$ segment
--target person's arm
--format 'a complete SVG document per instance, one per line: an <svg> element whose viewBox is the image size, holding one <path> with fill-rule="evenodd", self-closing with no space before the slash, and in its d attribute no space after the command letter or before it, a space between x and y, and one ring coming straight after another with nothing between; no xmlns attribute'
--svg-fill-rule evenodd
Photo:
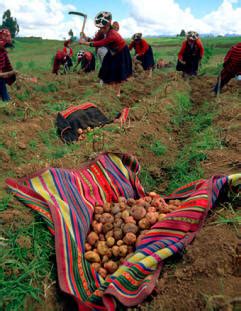
<svg viewBox="0 0 241 311"><path fill-rule="evenodd" d="M133 41L129 44L129 48L128 46L129 50L133 50L132 49L134 46L134 41Z"/></svg>
<svg viewBox="0 0 241 311"><path fill-rule="evenodd" d="M182 44L181 48L178 54L178 60L182 62L183 62L183 55L185 51L186 47L186 42L185 40Z"/></svg>
<svg viewBox="0 0 241 311"><path fill-rule="evenodd" d="M11 77L11 76L16 74L16 71L12 70L13 71L4 72L0 72L0 78L7 78Z"/></svg>

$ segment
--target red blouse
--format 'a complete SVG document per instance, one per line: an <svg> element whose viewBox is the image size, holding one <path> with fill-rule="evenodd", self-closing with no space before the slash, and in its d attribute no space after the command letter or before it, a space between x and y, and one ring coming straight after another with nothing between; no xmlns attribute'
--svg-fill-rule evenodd
<svg viewBox="0 0 241 311"><path fill-rule="evenodd" d="M130 51L133 47L135 50L136 55L141 56L142 56L147 52L149 48L149 44L143 39L136 41L134 40L130 43L129 48Z"/></svg>
<svg viewBox="0 0 241 311"><path fill-rule="evenodd" d="M70 48L64 47L63 50L63 52L67 55L71 57L73 56L73 52L72 48Z"/></svg>
<svg viewBox="0 0 241 311"><path fill-rule="evenodd" d="M96 40L92 42L91 41L91 46L97 47L101 47L104 46L108 48L114 52L118 52L122 50L125 47L126 43L124 39L120 36L120 34L113 29L110 29L109 31L104 39Z"/></svg>
<svg viewBox="0 0 241 311"><path fill-rule="evenodd" d="M179 60L183 60L183 56L187 46L187 40L185 40L182 44L182 46L178 54L178 58ZM198 49L199 49L201 59L204 55L204 48L200 39L197 39L195 44L196 44Z"/></svg>

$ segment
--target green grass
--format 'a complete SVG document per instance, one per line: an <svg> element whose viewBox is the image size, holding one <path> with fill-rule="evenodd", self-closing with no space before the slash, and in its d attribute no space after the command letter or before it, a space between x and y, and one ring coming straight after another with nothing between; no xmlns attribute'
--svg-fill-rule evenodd
<svg viewBox="0 0 241 311"><path fill-rule="evenodd" d="M56 278L54 263L50 262L50 257L54 255L54 240L44 224L39 221L38 222L34 222L27 226L19 226L17 229L12 226L5 230L2 242L4 249L0 257L0 264L1 268L0 277L0 291L1 301L0 306L1 310L12 311L24 310L25 303L26 299L35 300L40 302L44 293L44 285L52 278ZM28 311L30 307L28 304Z"/></svg>
<svg viewBox="0 0 241 311"><path fill-rule="evenodd" d="M152 143L150 147L150 149L156 156L160 156L165 154L167 149L167 147L159 141L156 141Z"/></svg>
<svg viewBox="0 0 241 311"><path fill-rule="evenodd" d="M177 94L175 98L175 104L170 108L168 108L169 113L173 114L171 122L173 129L180 130L180 139L182 136L185 143L179 153L176 161L174 165L168 168L168 175L170 179L169 185L167 191L170 193L181 186L203 177L203 170L201 164L206 158L206 151L217 148L222 148L222 143L219 137L219 130L213 127L212 123L213 119L216 114L215 107L210 107L209 102L204 102L200 107L198 113L192 115L192 105L188 94ZM177 114L174 114L175 110Z"/></svg>

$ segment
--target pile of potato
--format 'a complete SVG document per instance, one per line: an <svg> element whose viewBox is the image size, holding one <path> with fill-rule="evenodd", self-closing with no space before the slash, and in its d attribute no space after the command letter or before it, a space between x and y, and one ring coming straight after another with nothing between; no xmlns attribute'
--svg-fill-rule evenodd
<svg viewBox="0 0 241 311"><path fill-rule="evenodd" d="M164 218L166 214L176 209L180 204L180 200L170 200L168 204L158 195L154 192L150 192L148 195L137 200L131 198L126 200L124 197L119 197L118 203L110 203L106 202L103 206L96 206L94 211L92 224L85 245L85 259L91 262L91 266L104 278L115 272L124 261L133 254L136 245L144 234L156 223Z"/></svg>

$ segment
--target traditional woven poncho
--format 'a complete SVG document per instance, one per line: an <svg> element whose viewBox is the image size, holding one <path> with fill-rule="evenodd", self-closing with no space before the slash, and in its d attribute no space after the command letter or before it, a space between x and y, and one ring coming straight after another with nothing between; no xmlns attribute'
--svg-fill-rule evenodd
<svg viewBox="0 0 241 311"><path fill-rule="evenodd" d="M196 181L179 189L166 199L177 198L182 200L182 204L178 210L169 214L161 221L152 227L139 243L133 256L124 262L115 273L105 280L96 272L84 258L84 244L92 219L93 211L95 204L101 204L106 201L117 201L118 196L123 196L127 198L136 198L144 196L144 191L137 176L139 171L139 164L133 156L110 154L101 154L95 161L77 170L72 170L49 168L29 177L19 180L8 179L7 184L19 200L42 215L49 229L55 237L56 254L59 285L62 290L75 298L80 311L100 310L104 311L123 310L125 306L134 306L141 302L150 295L154 288L165 259L176 253L182 252L186 245L191 242L202 225L209 211L221 196L225 194L229 186L240 183L241 175L226 177L214 177L210 179Z"/></svg>

